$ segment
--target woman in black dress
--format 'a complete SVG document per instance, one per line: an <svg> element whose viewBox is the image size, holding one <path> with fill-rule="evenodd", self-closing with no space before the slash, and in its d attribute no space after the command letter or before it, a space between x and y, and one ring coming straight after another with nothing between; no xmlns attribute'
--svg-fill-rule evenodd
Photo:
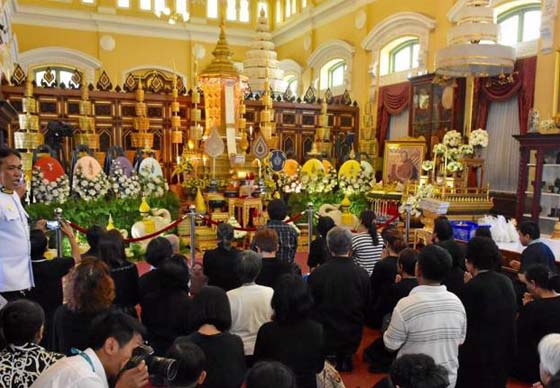
<svg viewBox="0 0 560 388"><path fill-rule="evenodd" d="M241 338L228 332L231 326L231 311L228 297L223 289L215 286L207 286L202 288L193 300L191 312L191 327L197 330L186 337L180 337L175 341L180 341L185 338L196 344L204 351L207 361L206 368L207 376L201 387L206 388L239 388L243 382L246 370L244 350Z"/></svg>
<svg viewBox="0 0 560 388"><path fill-rule="evenodd" d="M321 325L309 318L313 302L306 283L300 276L286 274L281 276L278 280L271 303L275 313L272 321L262 325L257 335L254 355L256 361L269 360L278 361L290 367L296 376L298 388L316 388L316 374L323 370L325 358L323 352L323 329Z"/></svg>
<svg viewBox="0 0 560 388"><path fill-rule="evenodd" d="M98 247L99 253L99 258L107 264L110 270L110 274L114 282L116 295L113 303L117 307L136 318L138 317L135 307L139 303L138 288L138 271L136 265L126 260L125 249L125 243L121 234L116 230L112 230L101 236Z"/></svg>

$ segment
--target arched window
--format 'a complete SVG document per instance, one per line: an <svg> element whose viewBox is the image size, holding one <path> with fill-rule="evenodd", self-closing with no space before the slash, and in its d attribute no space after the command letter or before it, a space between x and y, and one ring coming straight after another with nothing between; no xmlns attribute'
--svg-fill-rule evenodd
<svg viewBox="0 0 560 388"><path fill-rule="evenodd" d="M389 52L389 73L393 73L415 68L418 66L419 44L419 39L411 39L405 41L394 48Z"/></svg>
<svg viewBox="0 0 560 388"><path fill-rule="evenodd" d="M258 2L257 7L257 15L260 16L261 9L262 11L263 9L265 17L269 18L269 9L268 2L266 1L262 1L262 0Z"/></svg>
<svg viewBox="0 0 560 388"><path fill-rule="evenodd" d="M67 88L73 75L74 69L68 67L58 66L40 66L42 67L37 67L32 70L33 72L34 78L33 78L38 86L41 86L41 82L43 79L48 69L50 69L50 71L54 77L53 81L54 85L60 85L62 82Z"/></svg>
<svg viewBox="0 0 560 388"><path fill-rule="evenodd" d="M249 1L247 0L240 0L239 13L239 21L244 22L249 22L250 17L249 6Z"/></svg>
<svg viewBox="0 0 560 388"><path fill-rule="evenodd" d="M285 18L288 19L292 14L292 7L291 0L285 0L285 8L284 6L285 14Z"/></svg>
<svg viewBox="0 0 560 388"><path fill-rule="evenodd" d="M328 70L328 84L329 88L333 88L338 86L342 86L344 83L344 74L346 69L346 65L344 61L340 61L332 66Z"/></svg>
<svg viewBox="0 0 560 388"><path fill-rule="evenodd" d="M140 0L140 8L141 10L150 11L152 8L152 0Z"/></svg>
<svg viewBox="0 0 560 388"><path fill-rule="evenodd" d="M507 45L516 45L517 43L535 40L540 37L541 17L541 6L538 2L519 6L508 10L498 15L497 21L501 28L501 34L500 43Z"/></svg>
<svg viewBox="0 0 560 388"><path fill-rule="evenodd" d="M237 19L237 15L236 0L227 0L226 15L227 20L235 21Z"/></svg>
<svg viewBox="0 0 560 388"><path fill-rule="evenodd" d="M117 2L117 6L120 8L129 8L130 6L130 0L118 0Z"/></svg>
<svg viewBox="0 0 560 388"><path fill-rule="evenodd" d="M334 90L337 90L344 86L345 82L345 74L347 70L347 64L342 58L336 58L326 63L321 69L320 80L320 89L325 90L329 87L335 94Z"/></svg>
<svg viewBox="0 0 560 388"><path fill-rule="evenodd" d="M417 68L419 65L420 43L419 38L415 36L404 36L397 39L392 40L381 49L379 58L380 62L380 73L382 76L396 73L404 72L408 70Z"/></svg>
<svg viewBox="0 0 560 388"><path fill-rule="evenodd" d="M289 75L284 78L284 80L288 89L289 87L294 95L298 95L298 91L297 93L298 87L298 81L297 77L293 75Z"/></svg>

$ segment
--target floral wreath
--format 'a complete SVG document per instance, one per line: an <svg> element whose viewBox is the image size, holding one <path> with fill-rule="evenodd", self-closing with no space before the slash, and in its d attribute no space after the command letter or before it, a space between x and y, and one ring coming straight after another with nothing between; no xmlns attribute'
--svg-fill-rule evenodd
<svg viewBox="0 0 560 388"><path fill-rule="evenodd" d="M94 200L105 196L109 191L111 187L111 183L108 177L103 171L99 172L96 176L90 179L85 175L80 165L76 170L73 182L72 189L79 197L86 201Z"/></svg>
<svg viewBox="0 0 560 388"><path fill-rule="evenodd" d="M134 173L131 177L127 177L124 172L123 168L118 160L113 160L111 169L112 173L109 178L111 183L111 188L116 197L123 198L131 198L140 196L141 192L141 188L140 181L138 175Z"/></svg>
<svg viewBox="0 0 560 388"><path fill-rule="evenodd" d="M154 175L146 168L142 168L139 173L139 181L142 192L144 196L162 197L169 189L168 183L163 176L159 175Z"/></svg>
<svg viewBox="0 0 560 388"><path fill-rule="evenodd" d="M47 204L56 203L64 203L68 198L70 194L70 188L68 176L66 174L62 175L53 181L48 181L39 167L34 167L32 173L32 179L31 186L33 191L33 195L36 201Z"/></svg>

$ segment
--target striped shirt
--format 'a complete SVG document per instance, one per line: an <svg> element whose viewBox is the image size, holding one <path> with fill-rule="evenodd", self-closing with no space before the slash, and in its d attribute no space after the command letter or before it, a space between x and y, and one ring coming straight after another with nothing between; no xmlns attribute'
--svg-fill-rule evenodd
<svg viewBox="0 0 560 388"><path fill-rule="evenodd" d="M371 275L373 269L376 263L381 260L381 256L383 248L383 240L380 235L378 245L373 245L373 240L368 232L365 232L352 235L352 251L354 263L363 268Z"/></svg>
<svg viewBox="0 0 560 388"><path fill-rule="evenodd" d="M399 350L397 357L407 354L423 353L431 356L437 365L443 365L449 372L450 388L455 387L458 365L458 347L464 342L466 334L466 315L464 307L458 297L447 291L446 286L417 286L410 292L409 296L404 298L399 301L393 312L390 324L383 337L384 343L387 348L393 350Z"/></svg>

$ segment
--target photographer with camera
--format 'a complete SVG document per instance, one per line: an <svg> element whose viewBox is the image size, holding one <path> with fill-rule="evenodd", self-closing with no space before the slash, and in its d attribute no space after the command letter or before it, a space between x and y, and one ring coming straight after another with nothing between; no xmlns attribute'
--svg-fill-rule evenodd
<svg viewBox="0 0 560 388"><path fill-rule="evenodd" d="M43 373L30 388L108 388L110 384L116 388L143 388L148 382L148 369L147 364L151 364L144 352L140 351L141 355L137 356L137 349L142 345L145 329L139 321L122 312L116 311L111 311L97 317L91 324L89 340L90 347L83 351L74 350L74 356L61 359Z"/></svg>
<svg viewBox="0 0 560 388"><path fill-rule="evenodd" d="M72 257L59 257L49 260L44 257L48 247L48 240L46 235L47 229L50 229L46 221L40 221L37 225L38 229L32 230L30 234L32 269L35 282L35 287L30 290L26 297L36 302L44 309L45 315L45 326L43 338L41 345L50 349L53 347L52 340L52 322L55 311L63 302L63 297L62 278L67 275L74 265L79 263L81 259L80 250L72 229L66 222L61 222L55 221L54 227L59 228L63 234L67 237L70 243L72 252Z"/></svg>

